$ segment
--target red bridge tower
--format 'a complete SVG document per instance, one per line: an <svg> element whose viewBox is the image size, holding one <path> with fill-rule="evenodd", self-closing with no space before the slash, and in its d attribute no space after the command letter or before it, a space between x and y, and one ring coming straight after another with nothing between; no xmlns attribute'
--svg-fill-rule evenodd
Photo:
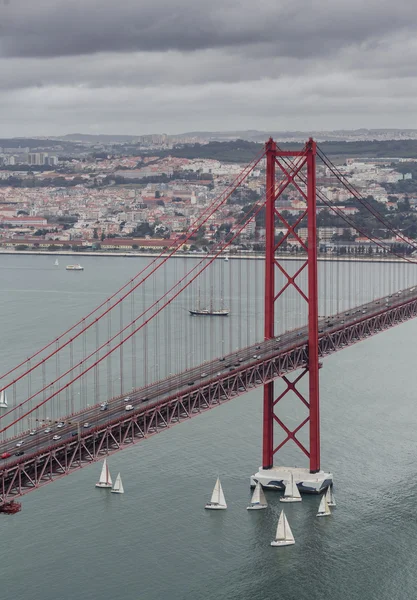
<svg viewBox="0 0 417 600"><path fill-rule="evenodd" d="M275 338L275 311L277 301L289 286L307 303L308 327L307 364L303 371L293 380L283 375L286 388L279 396L275 397L273 380L264 385L263 426L263 444L262 467L250 480L253 486L259 479L264 487L283 489L292 472L301 492L319 493L332 483L332 474L320 471L319 367L318 344L318 283L316 215L316 143L310 138L302 151L282 151L271 138L266 144L266 208L265 299L265 310L264 337L269 340ZM290 430L276 412L278 403L292 391L307 408L307 416L295 429ZM291 226L277 207L277 200L289 185L293 185L305 201L306 208ZM309 459L309 469L274 466L274 455L291 439ZM292 275L285 262L276 256L277 251L289 238L295 239L305 252L305 259ZM309 442L307 446L297 438L297 432L309 424ZM304 376L308 376L308 395L307 399L296 386ZM284 440L274 446L274 423L284 431ZM307 219L307 241L303 240L297 232L297 226ZM297 278L307 270L307 290L303 291ZM285 282L281 289L276 289L276 269L282 273ZM275 242L275 228L277 223L286 232L279 241ZM282 175L278 183L276 176L277 165Z"/></svg>

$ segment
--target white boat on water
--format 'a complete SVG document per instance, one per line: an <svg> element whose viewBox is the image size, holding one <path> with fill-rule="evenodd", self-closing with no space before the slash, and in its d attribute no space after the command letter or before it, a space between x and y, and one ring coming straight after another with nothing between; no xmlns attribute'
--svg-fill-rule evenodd
<svg viewBox="0 0 417 600"><path fill-rule="evenodd" d="M118 473L115 482L111 491L111 493L115 493L122 494L124 493L124 490L122 482L120 473Z"/></svg>
<svg viewBox="0 0 417 600"><path fill-rule="evenodd" d="M271 542L271 546L286 546L295 544L295 540L283 509L279 517L278 524L275 539Z"/></svg>
<svg viewBox="0 0 417 600"><path fill-rule="evenodd" d="M336 506L336 503L332 487L330 485L327 489L326 496L327 503L329 507L332 507Z"/></svg>
<svg viewBox="0 0 417 600"><path fill-rule="evenodd" d="M301 496L296 483L295 483L293 474L291 472L290 477L290 481L286 482L284 496L280 498L280 502L287 502L285 503L294 502L301 502L302 500Z"/></svg>
<svg viewBox="0 0 417 600"><path fill-rule="evenodd" d="M107 459L105 459L102 468L100 476L98 483L96 483L96 487L103 488L112 488L112 481L111 477L107 463Z"/></svg>
<svg viewBox="0 0 417 600"><path fill-rule="evenodd" d="M315 516L320 517L330 516L331 512L326 498L326 494L323 494L321 500L319 507L318 512Z"/></svg>
<svg viewBox="0 0 417 600"><path fill-rule="evenodd" d="M224 259L225 262L228 262L229 260L230 259L226 256Z"/></svg>
<svg viewBox="0 0 417 600"><path fill-rule="evenodd" d="M4 389L0 394L0 408L8 408L8 404L6 391Z"/></svg>
<svg viewBox="0 0 417 600"><path fill-rule="evenodd" d="M66 270L72 270L81 271L85 269L79 264L75 264L73 265L68 265L66 266Z"/></svg>
<svg viewBox="0 0 417 600"><path fill-rule="evenodd" d="M56 259L54 264L55 266L59 266L59 261L60 260Z"/></svg>
<svg viewBox="0 0 417 600"><path fill-rule="evenodd" d="M260 482L258 482L253 493L250 504L247 508L247 510L253 510L266 509L268 506L267 501Z"/></svg>
<svg viewBox="0 0 417 600"><path fill-rule="evenodd" d="M216 483L213 490L210 502L204 506L206 509L217 510L223 510L227 508L227 506L222 488L221 483L219 478L217 478Z"/></svg>

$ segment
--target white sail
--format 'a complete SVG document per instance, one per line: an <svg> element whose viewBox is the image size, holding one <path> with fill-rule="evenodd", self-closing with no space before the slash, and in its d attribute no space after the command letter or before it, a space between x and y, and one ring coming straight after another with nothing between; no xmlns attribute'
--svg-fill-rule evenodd
<svg viewBox="0 0 417 600"><path fill-rule="evenodd" d="M293 474L291 472L290 479L286 484L284 495L280 500L282 502L298 502L302 500L301 496L294 478Z"/></svg>
<svg viewBox="0 0 417 600"><path fill-rule="evenodd" d="M223 506L227 506L226 505L225 497L223 491L220 481L221 480L218 480L219 482L219 505Z"/></svg>
<svg viewBox="0 0 417 600"><path fill-rule="evenodd" d="M7 408L8 406L8 404L6 392L4 389L0 394L0 408Z"/></svg>
<svg viewBox="0 0 417 600"><path fill-rule="evenodd" d="M259 481L256 485L255 489L252 496L250 506L247 507L248 510L256 508L258 509L263 508L267 508L267 502L263 490L262 486Z"/></svg>
<svg viewBox="0 0 417 600"><path fill-rule="evenodd" d="M105 459L102 468L100 476L99 481L96 485L96 487L111 488L112 486L112 481L109 469L107 465L107 459Z"/></svg>
<svg viewBox="0 0 417 600"><path fill-rule="evenodd" d="M220 491L220 482L219 478L217 478L212 494L210 502L214 504L218 504L219 503Z"/></svg>
<svg viewBox="0 0 417 600"><path fill-rule="evenodd" d="M219 478L217 478L216 483L213 490L210 502L206 506L206 508L213 508L211 509L220 508L227 508L227 506L221 483Z"/></svg>
<svg viewBox="0 0 417 600"><path fill-rule="evenodd" d="M124 490L122 482L120 473L118 473L113 487L111 491L113 492L111 493L118 493L123 494L124 492Z"/></svg>
<svg viewBox="0 0 417 600"><path fill-rule="evenodd" d="M259 504L260 502L260 484L259 481L256 485L251 501L252 504Z"/></svg>
<svg viewBox="0 0 417 600"><path fill-rule="evenodd" d="M318 512L316 516L322 517L320 516L327 516L331 515L331 512L328 503L327 504L326 494L323 494L321 500L318 511Z"/></svg>
<svg viewBox="0 0 417 600"><path fill-rule="evenodd" d="M295 539L293 535L284 511L281 511L279 519L275 538L271 545L282 546L286 545L290 545L295 543Z"/></svg>
<svg viewBox="0 0 417 600"><path fill-rule="evenodd" d="M332 488L330 485L327 489L326 495L326 499L329 507L332 506L336 506L336 503Z"/></svg>
<svg viewBox="0 0 417 600"><path fill-rule="evenodd" d="M59 262L58 259L56 259L54 264L56 265L54 266L59 266Z"/></svg>
<svg viewBox="0 0 417 600"><path fill-rule="evenodd" d="M221 479L217 478L216 483L213 490L210 503L211 502L213 504L226 505L226 503L223 491L220 480Z"/></svg>

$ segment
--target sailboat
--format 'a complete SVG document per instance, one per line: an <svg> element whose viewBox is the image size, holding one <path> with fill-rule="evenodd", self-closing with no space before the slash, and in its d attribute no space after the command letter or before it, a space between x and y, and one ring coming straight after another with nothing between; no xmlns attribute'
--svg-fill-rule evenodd
<svg viewBox="0 0 417 600"><path fill-rule="evenodd" d="M211 308L195 309L190 309L189 311L192 316L224 316L222 317L228 316L229 312L227 309L214 309L210 307Z"/></svg>
<svg viewBox="0 0 417 600"><path fill-rule="evenodd" d="M115 482L111 491L111 493L115 493L122 494L124 493L124 490L122 482L120 473L118 473Z"/></svg>
<svg viewBox="0 0 417 600"><path fill-rule="evenodd" d="M302 499L296 483L295 484L293 473L291 473L290 480L286 484L285 489L284 496L280 498L280 502L301 502Z"/></svg>
<svg viewBox="0 0 417 600"><path fill-rule="evenodd" d="M216 483L213 490L210 502L204 506L206 509L219 510L223 510L227 508L227 506L222 488L221 483L219 478L217 478Z"/></svg>
<svg viewBox="0 0 417 600"><path fill-rule="evenodd" d="M229 315L229 310L223 307L223 299L222 297L220 309L213 306L213 289L211 286L210 293L210 303L209 307L201 308L200 286L198 289L198 299L197 308L193 309L189 309L190 316L218 316L225 317Z"/></svg>
<svg viewBox="0 0 417 600"><path fill-rule="evenodd" d="M224 261L227 262L229 261L229 258L226 256L225 255Z"/></svg>
<svg viewBox="0 0 417 600"><path fill-rule="evenodd" d="M107 459L105 459L102 468L100 476L98 483L96 483L96 487L103 488L112 488L112 481L108 466L107 465Z"/></svg>
<svg viewBox="0 0 417 600"><path fill-rule="evenodd" d="M275 539L271 542L271 546L284 546L291 545L295 544L295 540L283 509L279 517L278 524Z"/></svg>
<svg viewBox="0 0 417 600"><path fill-rule="evenodd" d="M56 259L54 264L55 266L59 266L59 262L58 259Z"/></svg>
<svg viewBox="0 0 417 600"><path fill-rule="evenodd" d="M5 390L2 390L0 394L0 408L7 408L8 406L8 404L6 392Z"/></svg>
<svg viewBox="0 0 417 600"><path fill-rule="evenodd" d="M329 507L336 506L336 503L332 487L329 485L328 489L327 487L326 497L327 503Z"/></svg>
<svg viewBox="0 0 417 600"><path fill-rule="evenodd" d="M320 517L330 516L331 512L326 498L326 494L323 494L321 500L319 507L318 512L315 516Z"/></svg>
<svg viewBox="0 0 417 600"><path fill-rule="evenodd" d="M264 509L268 506L263 489L259 481L258 482L253 493L250 504L247 508L247 510L255 510Z"/></svg>

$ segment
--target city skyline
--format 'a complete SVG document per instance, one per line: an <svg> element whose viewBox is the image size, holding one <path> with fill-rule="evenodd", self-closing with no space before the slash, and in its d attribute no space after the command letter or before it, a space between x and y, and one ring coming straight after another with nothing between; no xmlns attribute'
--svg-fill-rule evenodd
<svg viewBox="0 0 417 600"><path fill-rule="evenodd" d="M214 0L208 5L197 5L189 0L177 0L174 8L164 0L141 0L140 4L124 0L118 3L90 0L39 0L34 11L30 0L3 0L0 9L0 128L2 137L58 135L74 132L120 134L165 132L171 135L186 131L225 131L233 129L288 130L321 130L369 128L411 128L417 119L414 97L417 90L417 77L415 73L417 16L411 4L405 0L383 6L375 0L328 3L324 1L314 2L314 11L303 0L295 0L288 5L267 0L259 3Z"/></svg>

